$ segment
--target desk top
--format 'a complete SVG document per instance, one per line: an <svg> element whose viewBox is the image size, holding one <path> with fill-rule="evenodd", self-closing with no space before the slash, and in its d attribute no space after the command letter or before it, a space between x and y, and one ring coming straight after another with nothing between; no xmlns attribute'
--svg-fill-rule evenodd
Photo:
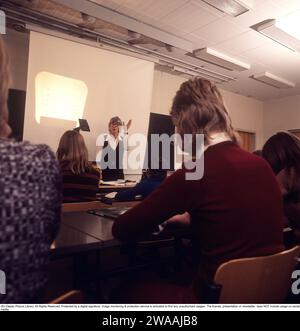
<svg viewBox="0 0 300 331"><path fill-rule="evenodd" d="M54 243L51 248L51 255L55 257L63 256L77 253L78 252L82 253L83 252L108 247L119 246L120 242L113 237L112 232L113 221L106 218L101 217L89 214L88 212L69 212L62 215L62 222L59 233Z"/></svg>
<svg viewBox="0 0 300 331"><path fill-rule="evenodd" d="M91 210L102 209L114 207L122 207L120 208L127 207L133 207L140 203L139 201L125 202L113 202L112 206L111 204L106 204L100 201L91 201L93 202L73 203L68 203L62 204L62 212L63 214L68 213L81 212L85 212Z"/></svg>
<svg viewBox="0 0 300 331"><path fill-rule="evenodd" d="M53 259L65 257L90 251L100 250L106 248L117 247L121 246L121 242L114 238L112 234L112 229L114 220L88 213L88 211L96 208L91 208L91 206L95 207L95 203L72 204L62 214L62 222L59 233L54 243L51 248L51 258ZM182 230L176 231L164 231L161 235L155 236L148 235L144 240L148 242L151 240L160 240L182 234ZM113 207L132 207L138 204L140 202L134 202L130 203L114 203ZM104 204L97 202L96 205L98 207ZM112 207L107 205L103 206Z"/></svg>
<svg viewBox="0 0 300 331"><path fill-rule="evenodd" d="M60 255L85 251L106 247L110 247L120 245L119 241L114 239L112 232L113 220L106 218L94 215L88 213L89 210L101 209L113 207L133 207L140 202L124 202L126 203L119 202L112 205L108 205L98 201L92 201L94 202L62 204L62 223L57 237L51 248L52 255Z"/></svg>

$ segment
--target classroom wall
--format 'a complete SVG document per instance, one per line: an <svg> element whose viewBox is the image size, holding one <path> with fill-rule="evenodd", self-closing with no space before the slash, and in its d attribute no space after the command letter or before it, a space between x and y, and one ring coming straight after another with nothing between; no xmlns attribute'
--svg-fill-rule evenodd
<svg viewBox="0 0 300 331"><path fill-rule="evenodd" d="M234 127L240 130L250 132L256 134L256 148L260 148L264 142L263 111L263 102L250 98L232 93L221 89L221 92L224 98L227 107L232 119ZM157 113L168 114L172 104L173 97L180 86L186 79L179 76L155 70L152 103L152 111Z"/></svg>
<svg viewBox="0 0 300 331"><path fill-rule="evenodd" d="M300 129L300 95L289 97L273 100L264 103L264 123L265 139L267 139L276 132L284 130L295 130Z"/></svg>
<svg viewBox="0 0 300 331"><path fill-rule="evenodd" d="M148 120L151 108L151 103L154 69L155 63L89 46L76 42L31 31L30 42L26 108L24 132L24 138L35 143L43 143L48 145L54 150L58 149L59 140L65 131L74 129L77 125L77 119L82 118L89 120L90 132L83 133L91 161L95 161L100 149L96 144L98 136L108 132L108 124L110 119L115 116L119 116L126 124L132 118L131 133L147 134L148 128ZM131 171L142 170L143 162L139 169L139 162L135 161Z"/></svg>
<svg viewBox="0 0 300 331"><path fill-rule="evenodd" d="M277 130L275 124L279 127L282 121L282 113L279 111L270 112L270 108L274 108L271 102L264 103L260 101L222 90L223 95L227 106L232 117L233 123L236 128L242 130L256 133L256 147L260 148L269 134ZM28 64L29 40L29 35L8 30L8 34L4 37L8 46L11 59L12 68L13 88L26 89L27 72ZM181 83L186 80L182 77L155 70L154 77L151 111L158 113L167 114L169 113L173 98ZM285 128L290 127L289 123L286 123ZM282 108L286 109L283 99L283 104ZM290 124L296 123L292 119ZM300 95L297 102L300 104ZM272 103L277 104L277 100Z"/></svg>

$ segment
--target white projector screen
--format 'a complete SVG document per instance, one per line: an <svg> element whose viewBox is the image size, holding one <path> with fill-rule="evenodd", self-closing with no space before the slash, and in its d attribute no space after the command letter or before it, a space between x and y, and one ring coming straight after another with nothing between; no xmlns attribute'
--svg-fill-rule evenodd
<svg viewBox="0 0 300 331"><path fill-rule="evenodd" d="M97 48L31 31L27 87L27 94L24 131L24 139L38 144L45 143L56 152L60 137L65 131L74 129L77 125L77 119L83 118L88 120L92 132L83 134L88 147L90 160L95 160L97 151L96 142L98 135L108 131L108 122L111 117L119 116L125 123L132 118L133 122L130 133L147 133L149 115L151 108L151 101L154 72L154 63L115 53Z"/></svg>

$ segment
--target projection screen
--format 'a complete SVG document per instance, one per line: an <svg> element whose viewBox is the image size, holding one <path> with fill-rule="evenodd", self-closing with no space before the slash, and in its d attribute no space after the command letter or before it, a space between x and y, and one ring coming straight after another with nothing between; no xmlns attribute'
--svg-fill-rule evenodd
<svg viewBox="0 0 300 331"><path fill-rule="evenodd" d="M97 151L96 142L98 135L108 131L108 122L111 117L118 116L125 122L132 118L133 122L130 133L147 133L149 116L151 109L151 104L154 70L154 63L90 46L36 32L31 32L27 86L27 93L24 132L24 139L38 144L45 143L56 151L60 137L65 131L75 129L79 118L87 119L90 125L91 133L83 133L89 152L90 161L95 161Z"/></svg>

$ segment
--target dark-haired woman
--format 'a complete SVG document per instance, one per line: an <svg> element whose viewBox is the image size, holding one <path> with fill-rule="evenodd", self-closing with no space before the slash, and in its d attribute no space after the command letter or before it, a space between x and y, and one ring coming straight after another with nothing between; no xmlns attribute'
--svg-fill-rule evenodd
<svg viewBox="0 0 300 331"><path fill-rule="evenodd" d="M175 215L188 212L191 217L191 225L197 252L199 274L195 275L193 284L180 296L176 288L172 289L166 286L149 290L145 287L144 296L142 287L139 292L139 299L135 297L130 298L133 302L170 303L189 302L201 301L203 285L212 280L218 267L225 262L235 259L270 255L283 251L283 209L280 189L271 168L266 161L242 150L238 145L235 131L232 127L231 120L223 102L221 95L217 87L210 82L199 78L195 78L182 84L174 99L171 114L178 131L181 135L189 134L195 136L199 134L204 134L205 151L204 156L204 175L202 179L196 180L188 180L186 169L179 170L165 181L157 190L139 205L120 217L113 226L113 235L122 240L132 240L151 232L153 228Z"/></svg>
<svg viewBox="0 0 300 331"><path fill-rule="evenodd" d="M299 234L300 226L300 140L295 136L287 132L279 132L271 137L266 143L263 148L263 156L268 162L272 168L276 176L281 189L282 194L284 201L285 214L288 220L288 224L295 230L295 234L300 238Z"/></svg>

